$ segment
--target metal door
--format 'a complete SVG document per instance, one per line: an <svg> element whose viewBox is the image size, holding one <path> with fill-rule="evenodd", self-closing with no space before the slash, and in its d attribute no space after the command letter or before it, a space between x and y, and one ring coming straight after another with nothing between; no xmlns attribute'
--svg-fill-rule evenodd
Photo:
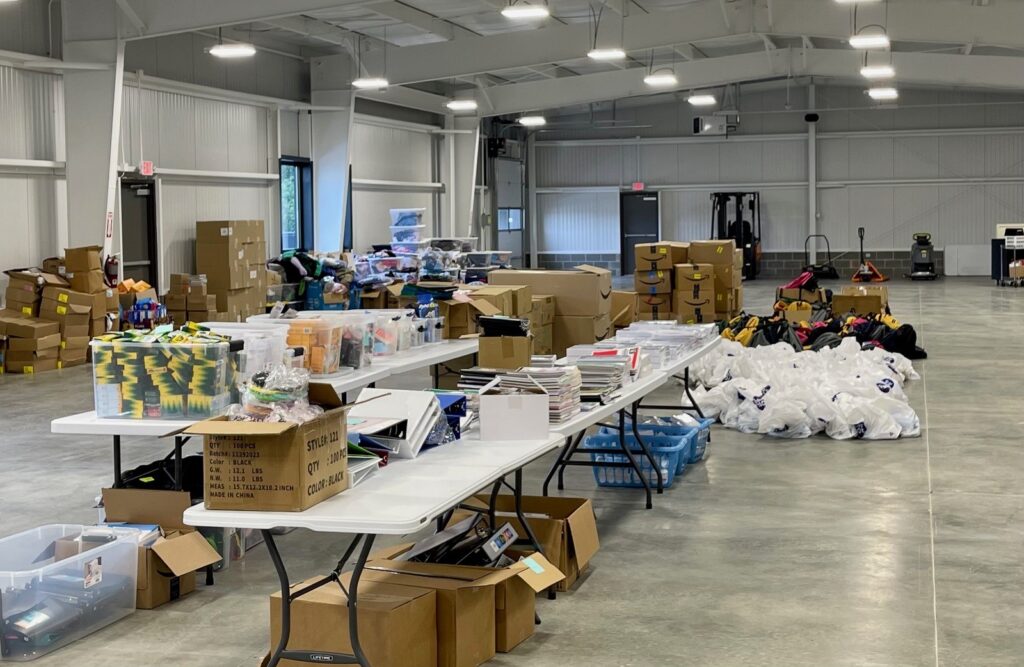
<svg viewBox="0 0 1024 667"><path fill-rule="evenodd" d="M121 192L121 263L124 279L143 280L156 287L158 283L155 219L155 207L154 188L152 182L132 182L122 181Z"/></svg>
<svg viewBox="0 0 1024 667"><path fill-rule="evenodd" d="M620 194L620 242L622 275L632 275L635 269L634 245L659 242L660 238L660 209L658 192L631 192Z"/></svg>

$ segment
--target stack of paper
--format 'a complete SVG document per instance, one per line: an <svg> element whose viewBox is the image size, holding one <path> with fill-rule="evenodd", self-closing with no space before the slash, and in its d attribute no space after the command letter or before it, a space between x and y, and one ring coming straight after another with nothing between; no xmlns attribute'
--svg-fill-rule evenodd
<svg viewBox="0 0 1024 667"><path fill-rule="evenodd" d="M554 367L557 360L557 355L533 355L531 359L531 367Z"/></svg>
<svg viewBox="0 0 1024 667"><path fill-rule="evenodd" d="M460 380L457 386L459 390L479 390L488 384L506 371L497 369L491 369L479 367L471 367L462 370L460 376Z"/></svg>
<svg viewBox="0 0 1024 667"><path fill-rule="evenodd" d="M602 343L595 345L577 345L568 349L565 363L579 367L582 375L584 400L601 400L629 382L640 367L640 352L638 347Z"/></svg>
<svg viewBox="0 0 1024 667"><path fill-rule="evenodd" d="M539 386L549 394L549 423L558 424L567 421L580 412L580 395L582 384L582 378L579 368L572 366L546 367L523 367L516 371L506 373L501 376L501 387L506 388L535 388Z"/></svg>

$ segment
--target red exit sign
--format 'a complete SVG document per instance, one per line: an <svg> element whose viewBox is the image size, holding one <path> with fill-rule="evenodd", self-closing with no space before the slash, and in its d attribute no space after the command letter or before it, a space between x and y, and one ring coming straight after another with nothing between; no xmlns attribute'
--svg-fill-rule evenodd
<svg viewBox="0 0 1024 667"><path fill-rule="evenodd" d="M641 192L645 190L645 182L633 182L631 186L632 191L637 192Z"/></svg>
<svg viewBox="0 0 1024 667"><path fill-rule="evenodd" d="M142 161L139 167L139 173L144 176L154 176L154 163L151 161Z"/></svg>

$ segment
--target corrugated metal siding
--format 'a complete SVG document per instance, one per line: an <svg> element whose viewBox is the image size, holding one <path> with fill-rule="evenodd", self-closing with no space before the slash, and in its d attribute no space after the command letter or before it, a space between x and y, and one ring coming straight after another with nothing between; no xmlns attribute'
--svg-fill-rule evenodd
<svg viewBox="0 0 1024 667"><path fill-rule="evenodd" d="M2 222L0 226L4 233L4 243L0 244L0 266L4 269L37 265L41 260L58 252L55 225L55 189L58 178L53 176L12 174L0 173L0 201L2 205Z"/></svg>
<svg viewBox="0 0 1024 667"><path fill-rule="evenodd" d="M432 136L425 133L402 128L386 127L356 122L353 127L352 147L350 151L354 178L415 182L432 182Z"/></svg>
<svg viewBox="0 0 1024 667"><path fill-rule="evenodd" d="M0 22L0 50L4 50L44 56L48 55L49 45L48 28L49 24L47 13L49 5L48 0L24 0L17 3L5 4ZM54 10L55 15L59 15L60 10L58 6ZM54 46L59 49L59 43Z"/></svg>
<svg viewBox="0 0 1024 667"><path fill-rule="evenodd" d="M619 253L618 223L619 219L619 197L615 192L560 194L538 194L538 248L540 252L609 253Z"/></svg>
<svg viewBox="0 0 1024 667"><path fill-rule="evenodd" d="M362 191L356 190L353 194L353 244L356 249L362 250L367 249L373 244L381 244L391 242L389 208L425 208L426 212L423 220L429 235L433 235L432 195L428 193L403 193Z"/></svg>
<svg viewBox="0 0 1024 667"><path fill-rule="evenodd" d="M55 121L57 110L63 103L61 93L61 76L0 66L0 157L6 158L51 160L55 159Z"/></svg>
<svg viewBox="0 0 1024 667"><path fill-rule="evenodd" d="M299 138L300 128L298 111L281 110L279 113L280 143L281 151L283 155L287 155L296 156L300 155L300 145Z"/></svg>

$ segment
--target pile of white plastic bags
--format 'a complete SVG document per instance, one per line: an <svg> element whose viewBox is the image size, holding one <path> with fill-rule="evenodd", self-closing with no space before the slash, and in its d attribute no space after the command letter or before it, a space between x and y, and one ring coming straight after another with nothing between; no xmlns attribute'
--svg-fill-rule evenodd
<svg viewBox="0 0 1024 667"><path fill-rule="evenodd" d="M919 378L910 361L902 355L878 349L861 350L856 340L847 337L839 346L818 351L797 352L787 343L750 348L727 340L691 368L691 377L699 383L693 395L707 417L717 417L726 428L780 438L805 438L821 433L838 440L858 439L881 440L920 436L920 422L903 389L905 381Z"/></svg>

